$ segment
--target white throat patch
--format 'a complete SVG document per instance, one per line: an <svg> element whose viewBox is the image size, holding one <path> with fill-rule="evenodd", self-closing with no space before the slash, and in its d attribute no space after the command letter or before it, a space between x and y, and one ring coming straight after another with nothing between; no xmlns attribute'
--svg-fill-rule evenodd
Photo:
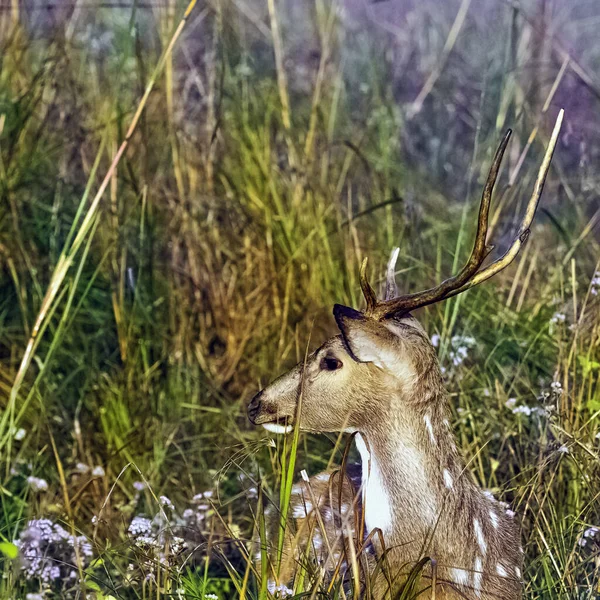
<svg viewBox="0 0 600 600"><path fill-rule="evenodd" d="M388 492L385 487L382 477L382 473L374 455L370 453L364 440L359 432L355 437L356 446L361 456L362 472L363 503L365 512L365 519L367 534L376 528L380 528L384 535L389 535L392 530L392 515L390 502Z"/></svg>

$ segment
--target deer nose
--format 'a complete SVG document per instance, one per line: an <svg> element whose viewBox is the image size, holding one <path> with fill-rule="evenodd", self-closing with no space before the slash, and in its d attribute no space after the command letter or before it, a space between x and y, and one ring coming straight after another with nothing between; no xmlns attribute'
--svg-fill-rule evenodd
<svg viewBox="0 0 600 600"><path fill-rule="evenodd" d="M263 394L263 390L262 390L256 394L248 405L247 412L249 419L254 423L256 417L260 409L261 401Z"/></svg>

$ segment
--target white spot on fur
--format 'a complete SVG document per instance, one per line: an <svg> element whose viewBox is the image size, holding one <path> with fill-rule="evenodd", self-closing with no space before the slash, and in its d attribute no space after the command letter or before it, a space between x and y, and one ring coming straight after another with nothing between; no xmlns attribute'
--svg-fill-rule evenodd
<svg viewBox="0 0 600 600"><path fill-rule="evenodd" d="M463 569L453 568L450 572L451 577L455 583L460 584L458 585L468 586L469 582L469 575L470 575L469 571Z"/></svg>
<svg viewBox="0 0 600 600"><path fill-rule="evenodd" d="M279 434L283 434L290 433L293 428L291 425L284 425L273 423L266 423L262 425L266 430L272 433Z"/></svg>
<svg viewBox="0 0 600 600"><path fill-rule="evenodd" d="M443 472L443 476L445 484L445 485L448 489L452 489L453 487L453 479L448 469L444 469Z"/></svg>
<svg viewBox="0 0 600 600"><path fill-rule="evenodd" d="M487 550L487 545L481 526L480 522L476 517L473 521L475 535L481 552L485 555Z"/></svg>
<svg viewBox="0 0 600 600"><path fill-rule="evenodd" d="M515 516L515 512L509 509L506 510L506 515L510 518L514 518Z"/></svg>
<svg viewBox="0 0 600 600"><path fill-rule="evenodd" d="M375 528L380 528L384 534L389 534L392 529L392 518L390 500L382 479L382 475L377 461L372 457L362 436L358 433L355 438L357 448L361 456L362 468L362 485L364 497L365 517L367 531L371 531Z"/></svg>
<svg viewBox="0 0 600 600"><path fill-rule="evenodd" d="M490 519L492 524L495 529L497 529L499 525L499 521L498 516L495 511L491 510L489 512Z"/></svg>
<svg viewBox="0 0 600 600"><path fill-rule="evenodd" d="M430 437L432 444L436 444L436 439L433 430L432 424L430 418L428 414L425 414L423 418Z"/></svg>
<svg viewBox="0 0 600 600"><path fill-rule="evenodd" d="M506 577L508 574L504 567L499 563L496 566L496 570L499 576L502 577Z"/></svg>
<svg viewBox="0 0 600 600"><path fill-rule="evenodd" d="M313 537L312 540L312 544L315 550L319 550L321 548L322 544L322 538L320 534L316 533Z"/></svg>
<svg viewBox="0 0 600 600"><path fill-rule="evenodd" d="M483 567L483 562L481 557L477 557L475 560L473 570L473 589L478 597L480 597L482 589Z"/></svg>
<svg viewBox="0 0 600 600"><path fill-rule="evenodd" d="M515 573L518 579L519 578L520 580L521 576L521 572L520 568L516 566L515 569Z"/></svg>
<svg viewBox="0 0 600 600"><path fill-rule="evenodd" d="M307 501L303 504L296 504L293 508L293 518L299 519L300 518L305 518L312 510L312 504Z"/></svg>

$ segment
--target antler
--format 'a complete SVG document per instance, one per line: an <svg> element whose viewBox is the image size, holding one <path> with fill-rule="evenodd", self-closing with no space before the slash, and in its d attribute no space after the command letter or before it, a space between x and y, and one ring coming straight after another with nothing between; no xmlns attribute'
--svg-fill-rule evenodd
<svg viewBox="0 0 600 600"><path fill-rule="evenodd" d="M482 195L477 228L473 249L467 262L458 274L427 290L390 299L387 293L384 301L377 301L376 295L366 278L366 258L363 262L360 275L360 284L367 302L366 314L378 320L401 314L405 314L413 310L456 295L488 279L508 266L514 259L529 236L530 228L539 202L563 120L564 110L560 109L544 158L540 167L534 189L516 237L506 253L500 258L483 269L479 270L483 262L494 246L486 246L490 203L501 162L512 132L508 130L501 142L494 157ZM389 274L390 268L388 264L388 283L386 292L390 291Z"/></svg>

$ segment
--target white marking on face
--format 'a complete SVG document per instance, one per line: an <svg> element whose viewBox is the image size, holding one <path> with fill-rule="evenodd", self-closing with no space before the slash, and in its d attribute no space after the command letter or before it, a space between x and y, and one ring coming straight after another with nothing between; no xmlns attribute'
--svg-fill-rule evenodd
<svg viewBox="0 0 600 600"><path fill-rule="evenodd" d="M451 578L459 585L468 586L470 573L467 570L455 568L452 568L450 571Z"/></svg>
<svg viewBox="0 0 600 600"><path fill-rule="evenodd" d="M478 598L481 596L482 587L483 569L483 562L481 557L477 557L474 562L473 575L473 588Z"/></svg>
<svg viewBox="0 0 600 600"><path fill-rule="evenodd" d="M487 545L481 526L480 522L476 517L473 522L475 535L481 552L485 555L487 550Z"/></svg>
<svg viewBox="0 0 600 600"><path fill-rule="evenodd" d="M499 525L499 521L498 516L495 511L491 510L489 512L490 519L492 524L495 529L497 529Z"/></svg>
<svg viewBox="0 0 600 600"><path fill-rule="evenodd" d="M444 469L443 472L443 476L445 484L445 485L448 489L452 489L453 487L453 479L448 469Z"/></svg>
<svg viewBox="0 0 600 600"><path fill-rule="evenodd" d="M272 433L279 434L286 434L291 432L293 428L291 425L284 425L273 423L266 423L262 425L266 430Z"/></svg>
<svg viewBox="0 0 600 600"><path fill-rule="evenodd" d="M515 573L518 579L519 578L520 580L521 576L521 572L519 567L515 567Z"/></svg>
<svg viewBox="0 0 600 600"><path fill-rule="evenodd" d="M361 456L362 468L362 483L367 531L371 531L375 528L380 528L384 535L389 534L392 529L392 518L391 507L389 497L383 481L379 465L369 451L363 437L358 433L355 438L357 448Z"/></svg>
<svg viewBox="0 0 600 600"><path fill-rule="evenodd" d="M431 440L432 444L436 444L436 439L433 430L432 424L429 415L425 414L423 418L428 432Z"/></svg>
<svg viewBox="0 0 600 600"><path fill-rule="evenodd" d="M496 566L496 570L499 576L501 577L505 577L508 575L507 572L503 566L499 563Z"/></svg>

